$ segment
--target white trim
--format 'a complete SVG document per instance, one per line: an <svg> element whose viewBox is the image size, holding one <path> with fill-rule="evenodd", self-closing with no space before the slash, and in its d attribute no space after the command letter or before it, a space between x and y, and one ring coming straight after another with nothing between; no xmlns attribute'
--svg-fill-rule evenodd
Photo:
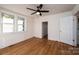
<svg viewBox="0 0 79 59"><path fill-rule="evenodd" d="M2 32L2 28L1 30L2 26L2 22L1 13L0 14L0 28L1 26L0 30L0 34Z"/></svg>

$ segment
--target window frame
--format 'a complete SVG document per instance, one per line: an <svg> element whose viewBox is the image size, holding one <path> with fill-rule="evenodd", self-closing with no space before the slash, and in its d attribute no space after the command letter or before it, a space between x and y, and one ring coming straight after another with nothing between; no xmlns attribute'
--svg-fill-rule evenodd
<svg viewBox="0 0 79 59"><path fill-rule="evenodd" d="M9 14L1 12L3 13L1 13L2 21L2 33L11 33L13 32L3 32L3 24L9 24L13 25L13 31L14 33L14 18L15 18L14 15ZM11 23L3 23L3 14L10 15L14 17L13 19L13 24Z"/></svg>
<svg viewBox="0 0 79 59"><path fill-rule="evenodd" d="M26 23L27 19L26 21L26 16L16 13L8 11L2 10L0 10L0 33L12 33L16 32L14 33L19 32L26 32L27 30L27 26L26 28L27 25L27 21ZM3 32L3 18L2 20L3 16L2 18L2 13L14 16L13 23L13 32ZM24 20L24 28L23 26L24 31L17 31L18 29L17 30L18 27L18 23L17 25L18 20L18 16L23 18Z"/></svg>
<svg viewBox="0 0 79 59"><path fill-rule="evenodd" d="M1 11L0 14L0 33L2 33L2 20Z"/></svg>
<svg viewBox="0 0 79 59"><path fill-rule="evenodd" d="M17 31L20 32L24 32L25 30L25 18L23 17L18 16L17 19L18 17L17 22ZM18 26L21 25L23 26L23 31L18 31ZM23 24L18 24L18 20L23 20ZM19 19L22 18L24 19Z"/></svg>

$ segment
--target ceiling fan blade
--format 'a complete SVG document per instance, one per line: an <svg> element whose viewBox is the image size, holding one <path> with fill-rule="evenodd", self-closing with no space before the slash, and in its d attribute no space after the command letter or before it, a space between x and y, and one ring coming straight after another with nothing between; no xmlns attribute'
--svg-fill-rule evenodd
<svg viewBox="0 0 79 59"><path fill-rule="evenodd" d="M43 6L43 4L40 4L40 10Z"/></svg>
<svg viewBox="0 0 79 59"><path fill-rule="evenodd" d="M37 6L38 9L42 9L43 5L44 4L39 4L41 5Z"/></svg>
<svg viewBox="0 0 79 59"><path fill-rule="evenodd" d="M30 8L26 8L33 11L37 11L35 10Z"/></svg>
<svg viewBox="0 0 79 59"><path fill-rule="evenodd" d="M37 11L31 14L32 15L34 14L37 13Z"/></svg>
<svg viewBox="0 0 79 59"><path fill-rule="evenodd" d="M40 10L40 12L49 12L49 10Z"/></svg>

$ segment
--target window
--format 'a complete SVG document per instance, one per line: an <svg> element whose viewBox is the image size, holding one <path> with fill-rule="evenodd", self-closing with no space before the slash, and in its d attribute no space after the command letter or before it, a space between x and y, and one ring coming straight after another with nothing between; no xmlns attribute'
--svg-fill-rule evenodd
<svg viewBox="0 0 79 59"><path fill-rule="evenodd" d="M24 18L18 17L18 31L24 31Z"/></svg>
<svg viewBox="0 0 79 59"><path fill-rule="evenodd" d="M13 22L14 18L14 16L12 15L4 14L3 12L2 16L3 22L3 30L1 31L6 32L13 32L13 28L14 24L13 25L14 20Z"/></svg>
<svg viewBox="0 0 79 59"><path fill-rule="evenodd" d="M8 12L9 13L4 12L0 12L0 33L4 33L13 32L22 32L26 30L25 27L25 23L26 25L25 21L25 17L23 16L22 16L15 14L12 13L12 14ZM19 17L18 18L18 16L19 16Z"/></svg>

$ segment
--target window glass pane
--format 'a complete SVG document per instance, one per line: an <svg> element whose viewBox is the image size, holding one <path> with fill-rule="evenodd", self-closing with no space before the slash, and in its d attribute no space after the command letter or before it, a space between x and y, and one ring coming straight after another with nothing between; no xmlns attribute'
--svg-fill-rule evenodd
<svg viewBox="0 0 79 59"><path fill-rule="evenodd" d="M18 25L18 31L25 31L23 29L23 25Z"/></svg>
<svg viewBox="0 0 79 59"><path fill-rule="evenodd" d="M12 23L13 25L13 22L14 16L6 14L3 14L3 23Z"/></svg>
<svg viewBox="0 0 79 59"><path fill-rule="evenodd" d="M18 31L24 31L24 18L20 17L18 17Z"/></svg>
<svg viewBox="0 0 79 59"><path fill-rule="evenodd" d="M18 24L23 24L23 20L18 20Z"/></svg>
<svg viewBox="0 0 79 59"><path fill-rule="evenodd" d="M3 24L3 32L13 32L13 25L11 24Z"/></svg>

